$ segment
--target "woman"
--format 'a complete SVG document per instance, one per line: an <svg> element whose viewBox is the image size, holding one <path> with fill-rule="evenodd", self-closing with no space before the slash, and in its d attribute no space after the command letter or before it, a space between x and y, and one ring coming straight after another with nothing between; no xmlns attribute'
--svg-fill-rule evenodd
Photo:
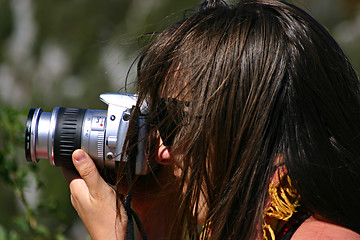
<svg viewBox="0 0 360 240"><path fill-rule="evenodd" d="M174 220L161 230L153 228L147 232L157 231L170 239L310 239L360 239L360 127L360 102L359 81L351 65L336 42L322 26L304 11L290 4L269 0L246 0L230 7L221 1L205 1L197 12L169 27L156 37L140 56L138 67L138 78L139 104L146 100L149 105L153 136L158 136L159 145L155 159L161 164L171 167L180 183L178 197L170 195L177 202ZM110 239L107 234L119 234L118 239L124 236L124 229L127 223L122 204L118 202L118 215L122 217L114 228L115 217L114 202L119 198L101 179L86 154L83 162L76 161L83 152L74 152L74 163L82 178L70 184L73 203L93 239ZM135 197L134 209L141 207L141 199ZM112 222L107 225L99 224L99 218ZM155 216L159 218L166 217L166 211ZM83 193L90 190L90 197ZM97 203L103 207L97 210Z"/></svg>

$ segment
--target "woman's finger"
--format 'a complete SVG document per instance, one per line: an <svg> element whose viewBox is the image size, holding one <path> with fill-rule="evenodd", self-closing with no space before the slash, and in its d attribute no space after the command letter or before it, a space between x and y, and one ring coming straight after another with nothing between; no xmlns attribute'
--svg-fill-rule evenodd
<svg viewBox="0 0 360 240"><path fill-rule="evenodd" d="M103 196L107 194L108 186L107 184L100 175L93 161L85 151L78 149L73 154L73 163L78 172L80 176L85 182L89 190L89 193L94 197L99 196Z"/></svg>

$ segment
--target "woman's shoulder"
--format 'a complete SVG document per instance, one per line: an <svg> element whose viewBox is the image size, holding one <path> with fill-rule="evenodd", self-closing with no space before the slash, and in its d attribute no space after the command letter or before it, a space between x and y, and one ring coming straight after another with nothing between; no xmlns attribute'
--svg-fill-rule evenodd
<svg viewBox="0 0 360 240"><path fill-rule="evenodd" d="M352 240L360 240L360 234L353 231L344 227L318 219L314 217L310 217L298 228L291 239L292 240L306 240L310 239L317 240L337 240L341 239Z"/></svg>

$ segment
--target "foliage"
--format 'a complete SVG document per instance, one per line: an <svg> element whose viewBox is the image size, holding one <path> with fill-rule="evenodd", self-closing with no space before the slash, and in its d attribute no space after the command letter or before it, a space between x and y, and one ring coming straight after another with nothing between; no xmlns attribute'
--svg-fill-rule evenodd
<svg viewBox="0 0 360 240"><path fill-rule="evenodd" d="M32 181L38 190L45 188L36 164L26 164L24 160L24 156L20 150L23 146L24 134L24 128L25 112L9 107L0 107L0 182L12 191L21 208L17 215L4 217L9 217L6 222L8 226L4 226L0 224L0 240L5 239L15 240L22 239L52 239L61 240L65 239L63 233L65 229L65 224L60 224L55 230L40 220L47 216L43 213L49 214L61 221L61 214L56 211L56 203L46 198L41 198L36 206L32 206L26 194L27 189Z"/></svg>

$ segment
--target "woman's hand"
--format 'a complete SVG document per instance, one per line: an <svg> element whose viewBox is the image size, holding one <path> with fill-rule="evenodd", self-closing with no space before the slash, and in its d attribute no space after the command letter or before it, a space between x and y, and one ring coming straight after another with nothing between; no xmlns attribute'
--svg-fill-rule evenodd
<svg viewBox="0 0 360 240"><path fill-rule="evenodd" d="M71 195L71 200L72 204L78 213L93 240L104 239L116 239L118 240L125 239L127 222L127 216L124 208L122 205L120 211L120 216L117 215L116 200L116 195L114 191L103 179L100 175L92 159L82 150L76 150L73 154L73 163L78 173L72 169L63 168L64 175L69 184Z"/></svg>

